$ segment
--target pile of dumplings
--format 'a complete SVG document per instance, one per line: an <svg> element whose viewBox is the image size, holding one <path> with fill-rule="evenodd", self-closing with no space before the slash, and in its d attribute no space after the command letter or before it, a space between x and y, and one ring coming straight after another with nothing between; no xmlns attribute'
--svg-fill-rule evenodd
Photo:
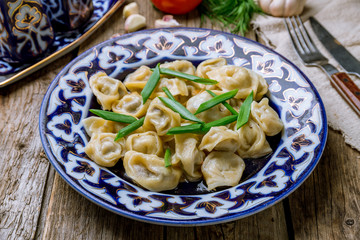
<svg viewBox="0 0 360 240"><path fill-rule="evenodd" d="M114 141L117 132L128 124L105 120L99 117L92 116L83 120L84 127L90 139L85 148L85 153L100 166L112 167L120 160L123 164L126 174L136 183L146 189L159 192L176 188L179 182L186 181L194 182L204 179L208 190L214 190L218 187L229 186L234 186L239 183L245 167L244 158L257 158L270 154L272 150L265 136L273 136L282 131L283 125L277 113L270 107L268 98L264 97L268 90L267 84L263 77L252 71L242 67L229 65L224 58L208 59L200 63L197 68L190 62L185 60L178 60L161 64L160 67L219 81L216 85L205 85L179 78L161 75L160 81L148 100L143 104L141 93L152 73L151 69L146 66L142 66L127 76L123 82L108 76L101 72L94 75L89 79L90 86L103 110L108 110L138 118L145 117L143 126L125 137ZM167 87L178 102L187 108L191 113L195 113L200 104L212 98L206 90L210 90L218 95L235 89L239 89L238 93L228 102L237 112L245 98L253 91L254 100L251 105L250 119L246 124L236 131L236 122L224 126L212 127L205 135L189 133L172 135L166 135L169 129L191 123L163 104L158 97L166 97L162 87ZM220 104L195 116L206 123L231 115L224 105ZM171 166L165 168L164 159L164 153L166 148L171 148Z"/></svg>

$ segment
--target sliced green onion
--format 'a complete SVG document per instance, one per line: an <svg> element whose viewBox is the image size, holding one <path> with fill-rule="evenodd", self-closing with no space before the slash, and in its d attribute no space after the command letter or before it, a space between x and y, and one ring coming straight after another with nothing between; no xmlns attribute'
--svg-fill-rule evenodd
<svg viewBox="0 0 360 240"><path fill-rule="evenodd" d="M192 124L176 127L174 127L168 130L167 135L171 135L187 133L203 133L202 128L202 124L198 123L194 123L196 124Z"/></svg>
<svg viewBox="0 0 360 240"><path fill-rule="evenodd" d="M158 63L149 79L146 84L142 91L141 90L141 95L143 99L143 102L144 104L151 95L154 90L160 79L160 73L159 66L160 64Z"/></svg>
<svg viewBox="0 0 360 240"><path fill-rule="evenodd" d="M238 114L236 110L228 103L226 101L224 102L221 103L234 115L237 115ZM206 90L211 96L216 97L217 95L213 92L210 90Z"/></svg>
<svg viewBox="0 0 360 240"><path fill-rule="evenodd" d="M159 97L160 100L168 107L174 111L180 114L181 117L188 120L201 123L203 122L200 120L195 116L188 110L182 105L180 103L169 98L167 98Z"/></svg>
<svg viewBox="0 0 360 240"><path fill-rule="evenodd" d="M130 123L128 124L135 122L137 119L135 117L128 115L121 114L113 112L101 110L95 109L90 109L89 111L94 114L106 120L107 120L124 123Z"/></svg>
<svg viewBox="0 0 360 240"><path fill-rule="evenodd" d="M173 95L172 95L170 91L167 87L163 87L162 90L164 91L168 98L172 99L172 100L176 101L176 100Z"/></svg>
<svg viewBox="0 0 360 240"><path fill-rule="evenodd" d="M166 167L172 166L171 165L171 151L168 147L165 152L164 158L165 166Z"/></svg>
<svg viewBox="0 0 360 240"><path fill-rule="evenodd" d="M203 131L209 131L211 127L220 126L224 126L231 123L236 121L238 116L236 115L231 115L220 119L204 124L204 126L202 128Z"/></svg>
<svg viewBox="0 0 360 240"><path fill-rule="evenodd" d="M247 123L250 115L251 104L253 100L253 91L250 92L252 93L250 93L242 104L240 108L237 120L236 129L238 129Z"/></svg>
<svg viewBox="0 0 360 240"><path fill-rule="evenodd" d="M116 141L121 138L126 136L142 126L144 122L145 117L143 117L138 120L123 128L118 132L114 140L115 141Z"/></svg>
<svg viewBox="0 0 360 240"><path fill-rule="evenodd" d="M223 94L217 96L201 104L195 113L196 114L200 113L209 109L217 105L218 104L223 102L233 97L237 94L238 90L239 89L234 89L234 90L227 92Z"/></svg>
<svg viewBox="0 0 360 240"><path fill-rule="evenodd" d="M210 79L203 78L188 74L176 71L166 68L160 68L160 73L163 74L175 77L183 78L184 79L195 82L207 85L213 85L218 83L218 81Z"/></svg>

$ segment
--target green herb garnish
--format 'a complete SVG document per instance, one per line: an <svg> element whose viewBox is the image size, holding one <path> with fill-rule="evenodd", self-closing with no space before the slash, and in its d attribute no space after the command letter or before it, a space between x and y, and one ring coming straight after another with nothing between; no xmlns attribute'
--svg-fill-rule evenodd
<svg viewBox="0 0 360 240"><path fill-rule="evenodd" d="M238 116L239 115L230 115L214 121L204 124L204 126L202 128L203 131L209 131L211 127L220 126L224 126L231 123L236 121Z"/></svg>
<svg viewBox="0 0 360 240"><path fill-rule="evenodd" d="M164 158L165 166L166 167L172 166L171 165L171 151L168 147L165 152Z"/></svg>
<svg viewBox="0 0 360 240"><path fill-rule="evenodd" d="M202 124L198 123L193 123L195 124L183 125L185 126L174 127L168 130L167 135L183 134L186 133L203 133L202 128Z"/></svg>
<svg viewBox="0 0 360 240"><path fill-rule="evenodd" d="M164 91L168 98L172 99L173 101L177 101L176 100L173 95L172 95L170 91L167 87L163 87L162 90Z"/></svg>
<svg viewBox="0 0 360 240"><path fill-rule="evenodd" d="M250 115L251 104L253 100L253 91L250 92L252 93L250 93L242 104L240 108L237 120L236 129L238 129L247 123Z"/></svg>
<svg viewBox="0 0 360 240"><path fill-rule="evenodd" d="M196 114L200 113L209 109L217 105L218 104L223 102L233 97L237 94L238 90L239 89L234 89L234 90L227 92L223 94L217 96L201 104L195 113Z"/></svg>
<svg viewBox="0 0 360 240"><path fill-rule="evenodd" d="M159 97L160 100L168 107L174 111L180 114L181 117L188 120L201 123L203 122L200 120L193 114L182 105L180 103L169 98L167 98Z"/></svg>
<svg viewBox="0 0 360 240"><path fill-rule="evenodd" d="M225 101L221 103L234 115L237 115L238 114L236 110L228 103ZM217 95L213 92L210 90L206 90L211 96L216 97Z"/></svg>
<svg viewBox="0 0 360 240"><path fill-rule="evenodd" d="M134 117L127 115L117 113L108 111L101 110L95 109L90 109L89 111L94 114L106 120L107 120L124 123L130 123L128 124L135 122L137 119Z"/></svg>
<svg viewBox="0 0 360 240"><path fill-rule="evenodd" d="M158 63L149 79L146 84L142 91L141 90L141 95L143 99L143 102L144 104L151 95L154 90L160 79L160 73L159 66L160 64Z"/></svg>
<svg viewBox="0 0 360 240"><path fill-rule="evenodd" d="M115 141L116 141L121 138L126 136L142 126L144 122L145 117L143 117L138 120L123 128L118 132L114 140Z"/></svg>
<svg viewBox="0 0 360 240"><path fill-rule="evenodd" d="M230 32L236 34L240 33L243 35L247 32L252 16L256 13L262 13L261 8L252 0L203 0L198 9L199 9L201 16L201 22L204 22L205 16L209 18L213 23L215 19L220 22L224 28L229 28Z"/></svg>
<svg viewBox="0 0 360 240"><path fill-rule="evenodd" d="M160 68L160 73L162 74L185 79L191 81L207 85L213 85L218 83L218 81L210 79L203 78L188 74L176 71L166 68Z"/></svg>
<svg viewBox="0 0 360 240"><path fill-rule="evenodd" d="M231 123L236 121L237 119L237 115L232 115L204 124L202 124L197 123L171 128L167 133L167 135L171 135L189 133L205 134L209 131L211 127L219 126L223 126Z"/></svg>

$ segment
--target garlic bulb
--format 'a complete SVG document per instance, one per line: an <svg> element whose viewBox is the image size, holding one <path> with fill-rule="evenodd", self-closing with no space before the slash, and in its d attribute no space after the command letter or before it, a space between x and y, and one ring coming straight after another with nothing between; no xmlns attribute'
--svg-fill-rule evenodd
<svg viewBox="0 0 360 240"><path fill-rule="evenodd" d="M258 3L262 10L266 13L276 17L285 17L297 15L300 15L303 11L306 0L258 0Z"/></svg>

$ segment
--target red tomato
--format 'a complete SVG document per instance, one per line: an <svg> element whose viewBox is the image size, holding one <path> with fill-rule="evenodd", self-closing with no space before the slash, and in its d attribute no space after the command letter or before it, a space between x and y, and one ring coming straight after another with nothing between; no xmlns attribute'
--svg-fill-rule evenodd
<svg viewBox="0 0 360 240"><path fill-rule="evenodd" d="M151 0L155 7L164 12L174 14L184 14L194 9L200 4L202 0Z"/></svg>

